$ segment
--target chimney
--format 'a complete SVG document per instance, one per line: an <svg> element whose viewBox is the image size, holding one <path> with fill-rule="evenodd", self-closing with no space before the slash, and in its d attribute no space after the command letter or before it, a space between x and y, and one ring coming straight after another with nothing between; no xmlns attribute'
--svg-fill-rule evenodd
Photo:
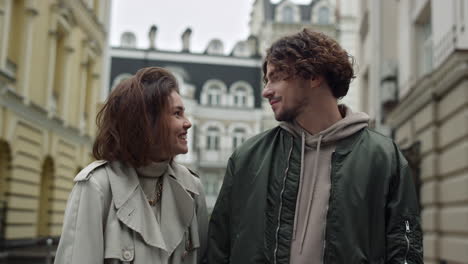
<svg viewBox="0 0 468 264"><path fill-rule="evenodd" d="M152 25L148 34L149 40L150 46L149 44L149 49L153 50L156 49L155 42L157 30L157 26L156 25Z"/></svg>
<svg viewBox="0 0 468 264"><path fill-rule="evenodd" d="M181 37L182 41L182 52L190 52L190 40L192 31L191 28L187 28L183 33Z"/></svg>

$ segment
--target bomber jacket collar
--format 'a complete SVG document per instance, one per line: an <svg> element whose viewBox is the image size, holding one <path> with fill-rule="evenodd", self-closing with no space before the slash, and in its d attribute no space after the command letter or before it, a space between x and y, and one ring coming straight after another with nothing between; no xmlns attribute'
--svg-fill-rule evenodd
<svg viewBox="0 0 468 264"><path fill-rule="evenodd" d="M188 170L174 162L169 166L168 173L169 177L164 177L163 188L163 198L161 201L161 218L160 223L157 222L152 209L148 203L145 194L140 186L137 174L134 168L127 166L120 162L110 162L108 168L109 180L113 196L113 199L119 220L133 230L140 234L142 238L147 244L164 250L170 255L181 242L186 231L192 222L195 210L195 203L190 192L198 196L199 193L192 176Z"/></svg>
<svg viewBox="0 0 468 264"><path fill-rule="evenodd" d="M354 147L354 145L360 141L362 137L363 132L369 128L364 128L350 136L338 141L335 151L337 153L341 155L345 155L352 151ZM283 130L284 131L289 135L293 138L294 136L291 132L287 130L282 127L278 126L278 128ZM300 140L300 139L301 138L297 139Z"/></svg>

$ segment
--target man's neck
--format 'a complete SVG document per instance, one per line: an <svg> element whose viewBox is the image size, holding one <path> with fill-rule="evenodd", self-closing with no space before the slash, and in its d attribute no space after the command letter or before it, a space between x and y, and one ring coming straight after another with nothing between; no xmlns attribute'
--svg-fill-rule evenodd
<svg viewBox="0 0 468 264"><path fill-rule="evenodd" d="M323 99L318 102L314 102L305 107L297 117L295 121L304 129L311 134L316 134L328 128L343 118L340 112L335 98L326 98L328 99Z"/></svg>

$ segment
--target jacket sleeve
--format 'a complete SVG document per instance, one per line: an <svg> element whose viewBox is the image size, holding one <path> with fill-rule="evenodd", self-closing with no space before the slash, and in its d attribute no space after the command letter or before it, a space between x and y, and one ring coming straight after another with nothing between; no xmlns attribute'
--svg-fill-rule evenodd
<svg viewBox="0 0 468 264"><path fill-rule="evenodd" d="M55 263L59 264L80 264L78 263L102 264L104 259L103 217L104 213L103 198L103 194L91 178L90 180L76 182L69 197L65 213L62 233L55 257Z"/></svg>
<svg viewBox="0 0 468 264"><path fill-rule="evenodd" d="M401 153L397 149L398 167L390 183L389 191L389 195L387 199L386 212L386 263L406 263L410 264L423 263L422 232L420 222L419 207L413 179L407 162Z"/></svg>
<svg viewBox="0 0 468 264"><path fill-rule="evenodd" d="M234 166L232 156L229 160L224 180L210 219L208 235L208 244L207 259L209 264L224 264L230 262L231 236L231 229L232 225L231 220L231 190L232 192Z"/></svg>

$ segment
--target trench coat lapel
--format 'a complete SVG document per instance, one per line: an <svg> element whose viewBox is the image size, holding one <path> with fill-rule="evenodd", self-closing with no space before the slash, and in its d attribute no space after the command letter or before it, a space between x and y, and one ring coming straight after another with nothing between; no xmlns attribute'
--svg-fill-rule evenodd
<svg viewBox="0 0 468 264"><path fill-rule="evenodd" d="M117 216L120 221L140 235L146 244L166 251L170 256L181 242L188 228L193 222L193 218L195 214L195 202L192 195L199 195L199 191L192 178L193 177L187 169L173 162L169 165L168 172L169 177L164 177L163 186L163 193L161 203L161 224L157 223L154 213L147 201L145 194L140 186L137 174L134 168L126 166L119 162L112 162L108 168L109 178L115 206L117 211Z"/></svg>

